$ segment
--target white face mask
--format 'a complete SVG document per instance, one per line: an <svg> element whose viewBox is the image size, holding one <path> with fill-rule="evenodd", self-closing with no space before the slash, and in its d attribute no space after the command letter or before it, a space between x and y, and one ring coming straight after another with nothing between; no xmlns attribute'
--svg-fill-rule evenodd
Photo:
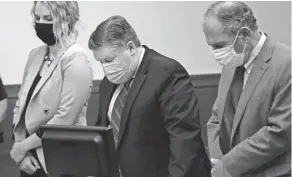
<svg viewBox="0 0 292 177"><path fill-rule="evenodd" d="M238 32L232 45L230 45L226 47L220 49L212 50L214 56L218 63L223 66L227 65L227 64L232 67L238 67L243 65L244 61L244 55L246 46L246 42L242 53L238 54L235 52L234 47L235 42L238 36L239 32Z"/></svg>
<svg viewBox="0 0 292 177"><path fill-rule="evenodd" d="M132 68L133 58L132 56L131 61L127 61L125 57L119 57L121 58L117 58L112 61L108 63L102 63L102 66L105 74L108 80L113 83L117 84L121 84L126 82L131 79L132 75L133 77L134 69Z"/></svg>

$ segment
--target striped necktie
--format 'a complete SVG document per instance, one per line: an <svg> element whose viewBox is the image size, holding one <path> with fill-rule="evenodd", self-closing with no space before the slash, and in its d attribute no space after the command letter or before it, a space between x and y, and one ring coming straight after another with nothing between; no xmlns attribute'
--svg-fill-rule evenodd
<svg viewBox="0 0 292 177"><path fill-rule="evenodd" d="M120 126L122 112L128 95L128 92L132 79L122 85L122 88L118 96L115 101L111 116L111 121L110 121L113 132L114 139L116 147L117 147L118 140L119 136Z"/></svg>
<svg viewBox="0 0 292 177"><path fill-rule="evenodd" d="M113 132L113 136L115 143L115 147L117 148L118 141L120 128L120 124L122 112L128 95L128 93L132 79L130 79L130 80L123 84L120 92L118 97L116 98L112 112L111 116L111 120L110 122ZM119 166L119 172L117 177L123 177Z"/></svg>

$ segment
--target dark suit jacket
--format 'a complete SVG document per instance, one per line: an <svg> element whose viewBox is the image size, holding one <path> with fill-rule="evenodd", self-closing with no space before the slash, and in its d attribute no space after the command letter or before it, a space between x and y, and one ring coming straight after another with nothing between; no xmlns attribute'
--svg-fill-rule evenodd
<svg viewBox="0 0 292 177"><path fill-rule="evenodd" d="M196 96L188 74L184 67L175 60L168 58L145 46L145 53L135 78L133 82L122 113L117 151L118 160L123 177L205 177L210 176L210 163L205 151L201 136L201 130L198 111L198 104ZM110 101L116 85L108 81L105 76L100 87L99 108L97 126L108 126L109 123L107 115Z"/></svg>
<svg viewBox="0 0 292 177"><path fill-rule="evenodd" d="M213 108L213 113L208 125L208 141L211 158L220 158L224 168L233 177L249 176L252 177L266 177L291 176L291 47L278 43L267 38L258 56L256 57L255 62L239 101L235 115L231 135L231 141L230 145L232 148L228 153L223 156L219 146L218 138L221 122L224 118L223 113L227 95L234 72L235 68L225 67L222 72L219 85L218 96ZM217 174L221 177L227 177L227 174Z"/></svg>
<svg viewBox="0 0 292 177"><path fill-rule="evenodd" d="M0 76L0 101L1 101L7 98L7 96L2 80Z"/></svg>
<svg viewBox="0 0 292 177"><path fill-rule="evenodd" d="M3 119L4 121L5 114L7 107L7 96L4 86L2 82L1 77L0 78L0 142L1 144L4 140L4 134L2 128L1 119Z"/></svg>

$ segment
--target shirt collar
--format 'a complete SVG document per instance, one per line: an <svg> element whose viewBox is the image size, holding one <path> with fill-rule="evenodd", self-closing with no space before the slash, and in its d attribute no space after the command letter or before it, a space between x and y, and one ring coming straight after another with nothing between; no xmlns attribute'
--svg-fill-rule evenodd
<svg viewBox="0 0 292 177"><path fill-rule="evenodd" d="M267 37L266 36L262 31L261 33L261 37L259 41L250 54L248 62L244 65L245 68L248 73L250 73L254 63L254 61L257 56L260 52L262 48Z"/></svg>

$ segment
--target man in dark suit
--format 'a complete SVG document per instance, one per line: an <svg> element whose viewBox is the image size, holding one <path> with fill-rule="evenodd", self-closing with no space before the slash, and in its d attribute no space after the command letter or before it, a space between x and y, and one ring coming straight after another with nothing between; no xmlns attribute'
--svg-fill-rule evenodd
<svg viewBox="0 0 292 177"><path fill-rule="evenodd" d="M5 118L7 109L8 107L7 99L7 95L2 81L0 77L0 143L3 143L4 139L4 133L2 129L2 124Z"/></svg>
<svg viewBox="0 0 292 177"><path fill-rule="evenodd" d="M210 176L210 163L205 151L201 136L201 130L198 111L198 102L188 74L184 67L176 61L166 57L151 49L146 46L140 44L139 40L134 30L124 17L118 16L112 16L100 24L92 34L89 40L89 48L93 51L95 59L101 62L105 75L100 87L99 105L98 116L96 126L111 126L113 131L119 167L119 172L116 174L123 177L206 177Z"/></svg>
<svg viewBox="0 0 292 177"><path fill-rule="evenodd" d="M211 159L214 166L212 170L212 177L291 177L291 47L272 40L264 33L258 29L257 21L253 14L252 10L245 3L236 1L230 2L217 2L211 5L205 14L204 27L204 31L207 43L213 48L213 53L215 58L223 67L218 90L218 95L213 108L212 116L207 125L208 142Z"/></svg>

